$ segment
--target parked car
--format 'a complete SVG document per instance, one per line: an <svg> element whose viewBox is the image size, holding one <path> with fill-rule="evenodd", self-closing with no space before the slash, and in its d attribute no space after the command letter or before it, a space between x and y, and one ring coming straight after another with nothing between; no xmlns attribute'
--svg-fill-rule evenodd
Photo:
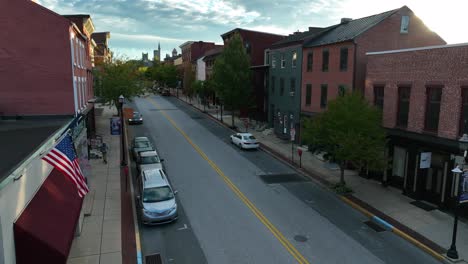
<svg viewBox="0 0 468 264"><path fill-rule="evenodd" d="M170 90L167 88L165 88L163 89L161 94L164 96L170 96Z"/></svg>
<svg viewBox="0 0 468 264"><path fill-rule="evenodd" d="M132 156L134 160L136 160L138 156L138 153L144 151L149 151L154 150L154 148L152 144L147 137L135 137L132 142Z"/></svg>
<svg viewBox="0 0 468 264"><path fill-rule="evenodd" d="M231 140L232 143L242 149L256 149L260 146L256 138L250 133L237 133L230 136Z"/></svg>
<svg viewBox="0 0 468 264"><path fill-rule="evenodd" d="M154 225L168 223L174 221L178 218L177 203L175 197L176 191L173 190L164 171L160 169L143 170L139 178L139 197L137 195L138 205L141 209L141 217L143 224Z"/></svg>
<svg viewBox="0 0 468 264"><path fill-rule="evenodd" d="M137 158L137 168L138 172L154 169L163 169L164 171L164 166L162 162L165 160L160 158L156 150L151 150L153 151L147 151L139 152L139 154Z"/></svg>
<svg viewBox="0 0 468 264"><path fill-rule="evenodd" d="M129 125L136 124L143 124L143 120L142 115L138 112L133 112L133 114L132 118L129 118L128 121Z"/></svg>

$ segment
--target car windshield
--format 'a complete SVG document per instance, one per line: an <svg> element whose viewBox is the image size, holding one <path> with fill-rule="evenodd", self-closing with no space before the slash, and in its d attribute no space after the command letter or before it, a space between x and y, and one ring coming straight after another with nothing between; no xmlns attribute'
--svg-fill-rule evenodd
<svg viewBox="0 0 468 264"><path fill-rule="evenodd" d="M143 141L141 142L136 142L135 144L135 148L146 148L150 147L150 143L149 142L145 142Z"/></svg>
<svg viewBox="0 0 468 264"><path fill-rule="evenodd" d="M141 157L140 159L140 163L143 164L147 164L160 163L160 160L158 156L147 156L145 157Z"/></svg>
<svg viewBox="0 0 468 264"><path fill-rule="evenodd" d="M139 119L141 117L140 114L134 114L133 117L135 119Z"/></svg>
<svg viewBox="0 0 468 264"><path fill-rule="evenodd" d="M164 187L157 187L144 189L143 196L143 202L149 203L154 202L158 202L173 199L174 195L171 189L167 186L162 186Z"/></svg>
<svg viewBox="0 0 468 264"><path fill-rule="evenodd" d="M255 140L256 138L255 137L251 135L252 136L243 136L243 139L246 140Z"/></svg>

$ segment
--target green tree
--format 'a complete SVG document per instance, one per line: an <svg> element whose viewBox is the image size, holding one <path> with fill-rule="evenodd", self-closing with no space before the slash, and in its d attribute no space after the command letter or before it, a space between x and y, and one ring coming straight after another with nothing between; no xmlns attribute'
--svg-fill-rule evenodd
<svg viewBox="0 0 468 264"><path fill-rule="evenodd" d="M328 110L316 117L316 118L305 120L304 139L311 147L311 151L316 152L324 152L327 160L338 163L341 171L340 180L340 185L345 185L344 175L344 171L346 164L350 163L355 167L359 169L366 167L370 169L380 170L385 168L384 150L386 141L385 131L381 126L381 112L373 106L370 105L361 94L357 92L353 92L337 98L336 100L329 102Z"/></svg>
<svg viewBox="0 0 468 264"><path fill-rule="evenodd" d="M139 70L139 66L135 63L131 62L127 62L121 59L120 59L104 64L98 69L94 71L95 85L95 92L106 104L117 105L119 96L123 95L126 99L130 100L135 96L137 96L143 93L144 85L144 73Z"/></svg>
<svg viewBox="0 0 468 264"><path fill-rule="evenodd" d="M153 80L159 83L159 85L166 87L175 87L177 84L178 77L178 73L176 68L174 65L164 64L154 64L153 66L148 69L146 76L151 80Z"/></svg>
<svg viewBox="0 0 468 264"><path fill-rule="evenodd" d="M213 69L213 79L216 85L216 92L224 105L228 108L232 110L232 127L234 127L234 111L246 107L250 106L250 99L252 96L252 89L250 79L251 74L250 69L250 63L249 58L242 43L242 41L239 35L235 34L229 41L223 51L216 60Z"/></svg>

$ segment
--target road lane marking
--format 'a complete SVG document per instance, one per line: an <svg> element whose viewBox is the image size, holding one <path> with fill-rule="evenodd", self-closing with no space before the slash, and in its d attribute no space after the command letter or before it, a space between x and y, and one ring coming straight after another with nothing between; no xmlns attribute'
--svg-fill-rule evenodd
<svg viewBox="0 0 468 264"><path fill-rule="evenodd" d="M308 260L304 257L270 221L267 218L238 188L223 172L214 162L210 160L206 154L201 150L199 146L195 144L185 132L177 126L177 124L162 110L158 112L160 112L172 125L186 140L197 152L201 157L207 161L210 166L214 169L227 185L238 197L267 228L277 239L290 254L295 258L298 263L303 264L309 264ZM161 109L153 98L147 98L156 108Z"/></svg>
<svg viewBox="0 0 468 264"><path fill-rule="evenodd" d="M188 229L187 225L185 223L184 226L180 228L176 229L179 231L183 230Z"/></svg>

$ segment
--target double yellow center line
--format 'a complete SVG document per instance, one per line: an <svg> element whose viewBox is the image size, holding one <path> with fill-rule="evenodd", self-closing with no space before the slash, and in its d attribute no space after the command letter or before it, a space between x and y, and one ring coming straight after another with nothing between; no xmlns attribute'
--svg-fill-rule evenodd
<svg viewBox="0 0 468 264"><path fill-rule="evenodd" d="M296 260L299 264L309 264L308 260L296 249L276 227L267 219L259 209L255 206L223 172L214 162L210 160L207 156L189 137L183 130L179 128L175 122L164 111L160 111L162 114L187 141L198 153L201 157L207 161L210 166L214 169L227 185L238 197L254 214L270 231L284 247ZM155 100L150 98L150 102L158 108L159 107Z"/></svg>

